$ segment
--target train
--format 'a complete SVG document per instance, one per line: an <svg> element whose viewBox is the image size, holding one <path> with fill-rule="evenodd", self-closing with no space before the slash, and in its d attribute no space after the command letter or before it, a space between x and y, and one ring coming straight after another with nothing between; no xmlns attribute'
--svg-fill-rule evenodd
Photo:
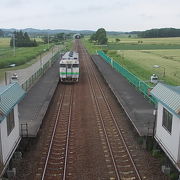
<svg viewBox="0 0 180 180"><path fill-rule="evenodd" d="M74 51L69 51L65 53L60 60L59 65L59 76L60 82L78 82L79 80L79 73L80 75L79 68L79 53L78 53Z"/></svg>

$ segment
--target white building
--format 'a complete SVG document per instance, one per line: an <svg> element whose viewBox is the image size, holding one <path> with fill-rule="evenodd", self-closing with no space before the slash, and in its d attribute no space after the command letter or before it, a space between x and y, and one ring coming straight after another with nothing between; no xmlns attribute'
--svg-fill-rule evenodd
<svg viewBox="0 0 180 180"><path fill-rule="evenodd" d="M21 139L20 134L20 130L18 114L18 104L19 102L23 97L25 93L23 89L20 87L18 83L13 83L6 86L0 86L0 172L1 176L2 174L9 162Z"/></svg>
<svg viewBox="0 0 180 180"><path fill-rule="evenodd" d="M158 83L151 91L151 95L155 97L158 101L157 108L157 117L156 121L155 138L158 143L169 158L179 171L180 171L180 86L173 86L167 85L160 83Z"/></svg>

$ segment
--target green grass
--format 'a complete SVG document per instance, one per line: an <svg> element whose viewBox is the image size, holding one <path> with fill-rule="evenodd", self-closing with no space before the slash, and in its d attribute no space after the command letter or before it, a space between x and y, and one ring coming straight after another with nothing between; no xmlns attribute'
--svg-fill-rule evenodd
<svg viewBox="0 0 180 180"><path fill-rule="evenodd" d="M110 36L110 38L108 35L108 42L111 43L116 43L117 45L116 40L117 37L118 39L119 37L120 41L118 44L124 44L122 43L128 44L126 43L131 44L138 44L139 41L142 41L143 44L164 44L169 45L174 44L172 45L179 44L180 46L180 37L164 38L136 38L134 37L130 38L118 36L112 36L114 37Z"/></svg>
<svg viewBox="0 0 180 180"><path fill-rule="evenodd" d="M126 68L141 79L145 81L148 81L153 73L157 74L159 76L160 80L162 80L169 84L174 85L180 85L180 50L176 50L172 49L174 50L129 50L109 51L108 54L111 57L116 61ZM154 68L153 66L155 65L159 65L159 68ZM164 70L165 72L165 78L164 75Z"/></svg>
<svg viewBox="0 0 180 180"><path fill-rule="evenodd" d="M4 77L5 71L7 71L21 69L25 68L36 62L37 60L38 55L48 51L48 45L46 44L42 44L42 43L41 39L36 40L41 44L39 46L35 47L30 47L16 48L16 52L14 57L14 53L13 48L12 48L9 46L10 38L0 38L0 79L3 79ZM9 67L10 64L16 64L16 66L14 67ZM52 44L51 43L49 48L50 48L54 45Z"/></svg>
<svg viewBox="0 0 180 180"><path fill-rule="evenodd" d="M88 39L85 39L81 40L84 45L90 54L96 54L97 49L98 50L100 50L104 49L103 46L97 46L96 44L96 46L92 43L89 42Z"/></svg>
<svg viewBox="0 0 180 180"><path fill-rule="evenodd" d="M47 44L42 44L42 42L39 46L35 47L23 47L15 48L15 54L13 48L10 48L9 44L10 38L0 38L0 69L9 67L10 64L16 64L16 66L18 66L24 64L33 59L37 56L44 52L48 50L48 48ZM49 48L53 45L51 44Z"/></svg>
<svg viewBox="0 0 180 180"><path fill-rule="evenodd" d="M107 50L108 48L107 54L112 58L141 79L147 82L150 80L150 76L154 73L158 75L161 80L168 84L179 86L180 84L180 38L127 38L123 37L119 38L121 40L120 43L112 43L119 36L115 37L111 37L110 42L107 47L99 46L95 46L94 44L90 43L86 40L83 41L90 54L95 54L96 50ZM159 65L159 68L153 68L154 65ZM138 43L138 41L142 41L144 43ZM165 78L164 75L164 69L165 71Z"/></svg>
<svg viewBox="0 0 180 180"><path fill-rule="evenodd" d="M119 43L117 44L113 43L109 43L108 45L108 49L111 50L149 50L164 49L180 49L180 44L151 44L135 43Z"/></svg>
<svg viewBox="0 0 180 180"><path fill-rule="evenodd" d="M14 54L13 47L12 49L9 45L10 38L0 38L0 79L4 79L5 73L5 71L9 71L13 70L22 69L26 68L31 65L37 61L39 55L48 51L48 46L47 44L43 44L41 39L36 39L37 42L39 42L39 46L37 47L30 47L16 48L16 53L15 57ZM63 51L68 51L72 49L72 40L68 40L63 43L64 45L64 49L61 50ZM10 64L16 64L16 66L14 67L9 67ZM50 44L49 49L54 45L52 44ZM5 68L1 68L2 67L7 67Z"/></svg>
<svg viewBox="0 0 180 180"><path fill-rule="evenodd" d="M115 42L115 39L117 38L111 38L108 44L109 51L110 50L144 50L163 49L180 49L180 38L119 38L120 40L120 42Z"/></svg>
<svg viewBox="0 0 180 180"><path fill-rule="evenodd" d="M65 49L64 47L64 49L65 53L67 51L73 50L73 43L71 39L67 40L64 42Z"/></svg>

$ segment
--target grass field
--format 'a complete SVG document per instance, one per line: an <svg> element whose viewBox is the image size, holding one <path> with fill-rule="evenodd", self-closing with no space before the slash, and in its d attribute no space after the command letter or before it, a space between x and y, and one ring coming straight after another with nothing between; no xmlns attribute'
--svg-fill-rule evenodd
<svg viewBox="0 0 180 180"><path fill-rule="evenodd" d="M111 37L108 46L96 46L87 42L85 44L88 50L90 48L90 53L94 53L98 50L108 50L107 55L111 57L131 72L137 76L141 79L148 82L150 80L150 76L154 73L158 75L160 79L166 83L173 85L180 85L180 38L141 38L143 39L137 38L129 38L121 37L119 43L115 43L115 39L119 37ZM160 68L154 68L153 65L158 65ZM141 41L143 43L137 43ZM165 72L165 77L164 75Z"/></svg>
<svg viewBox="0 0 180 180"><path fill-rule="evenodd" d="M116 39L115 37L113 38L111 37L109 42L108 45L108 49L111 50L121 50L119 49L126 50L142 50L165 49L180 49L180 38L119 38L120 40L121 41L117 43L115 39Z"/></svg>
<svg viewBox="0 0 180 180"><path fill-rule="evenodd" d="M39 55L48 51L48 46L47 44L43 44L41 39L36 39L36 41L40 43L39 46L35 47L30 47L16 48L16 52L14 57L14 49L9 46L10 38L0 38L0 79L3 79L4 77L5 71L15 70L18 69L22 69L27 67L36 62L38 58L37 59L38 55ZM66 51L70 49L72 49L72 40L68 40L64 43L64 47L66 47L61 51ZM11 64L16 64L16 66L14 67L10 67ZM54 44L50 44L49 48L51 48L53 45Z"/></svg>
<svg viewBox="0 0 180 180"><path fill-rule="evenodd" d="M153 73L157 74L161 80L162 80L169 84L174 85L180 85L180 51L172 49L174 50L168 50L127 50L123 51L121 50L117 51L117 53L118 57L114 59L117 60L120 64L124 66L143 80L148 81ZM155 68L154 65L158 65L159 67L160 68Z"/></svg>
<svg viewBox="0 0 180 180"><path fill-rule="evenodd" d="M32 64L36 61L35 57L36 57L42 53L43 53L48 50L48 48L47 44L41 44L37 47L30 47L16 48L16 52L14 57L14 53L13 48L12 48L9 46L10 38L0 38L0 79L3 79L5 71L6 71L25 68L31 65ZM14 67L10 67L11 64L16 64L16 66ZM40 39L37 41L41 41ZM50 47L52 46L51 44Z"/></svg>
<svg viewBox="0 0 180 180"><path fill-rule="evenodd" d="M145 44L160 44L165 45L163 44L167 45L170 44L168 45L174 44L172 45L177 44L179 44L180 46L180 37L163 38L131 38L119 36L120 37L116 36L109 36L108 38L108 42L111 43L116 43L116 39L119 38L120 40L121 41L117 44L125 43L126 45L126 43L131 44L138 44L139 41L142 41L144 45Z"/></svg>
<svg viewBox="0 0 180 180"><path fill-rule="evenodd" d="M10 39L8 38L0 38L0 68L7 68L11 64L21 65L26 63L37 56L38 55L48 50L47 44L40 44L39 46L35 47L23 47L15 48L15 55L14 53L14 49L9 46L9 43Z"/></svg>

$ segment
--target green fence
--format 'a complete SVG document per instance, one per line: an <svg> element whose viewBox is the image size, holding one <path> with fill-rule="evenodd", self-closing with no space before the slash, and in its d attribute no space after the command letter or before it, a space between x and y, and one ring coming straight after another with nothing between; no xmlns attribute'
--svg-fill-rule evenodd
<svg viewBox="0 0 180 180"><path fill-rule="evenodd" d="M59 52L57 53L47 62L42 66L44 67L39 68L31 77L22 84L22 88L26 91L30 89L37 79L39 79L51 66L56 60L60 58L60 54Z"/></svg>
<svg viewBox="0 0 180 180"><path fill-rule="evenodd" d="M154 97L150 96L150 94L149 93L152 88L143 81L141 80L133 74L123 67L118 63L117 62L113 60L109 57L102 51L97 51L98 55L100 56L108 63L118 72L122 75L132 84L144 95L144 97L151 101L152 103L156 104L157 102L157 101Z"/></svg>

